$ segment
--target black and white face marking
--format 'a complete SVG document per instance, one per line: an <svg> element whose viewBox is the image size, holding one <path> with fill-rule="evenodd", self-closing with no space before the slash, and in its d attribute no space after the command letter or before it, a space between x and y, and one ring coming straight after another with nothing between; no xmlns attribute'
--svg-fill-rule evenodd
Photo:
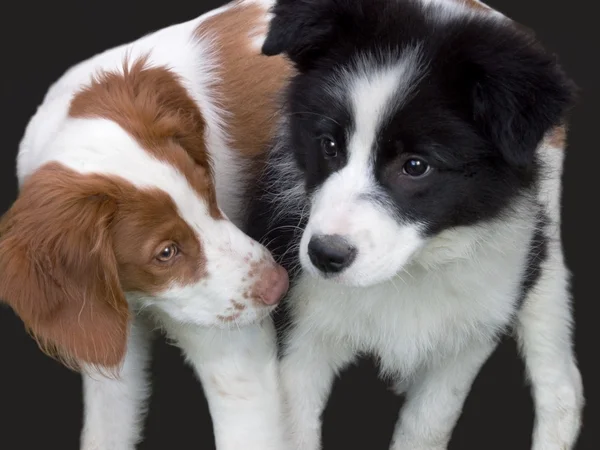
<svg viewBox="0 0 600 450"><path fill-rule="evenodd" d="M323 180L315 180L311 198L310 218L300 244L300 259L304 268L316 274L334 275L347 283L372 284L392 276L423 243L422 235L423 223L404 217L393 206L389 191L381 182L377 167L383 134L395 112L413 94L423 70L418 47L408 49L393 63L380 65L366 58L359 58L350 67L343 70L334 78L328 92L332 103L346 110L336 115L343 120L329 119L330 133L324 134L325 140L317 134L319 155L310 154L309 158L321 159L325 169L320 171ZM403 157L403 163L396 176L414 178L426 177L429 170L422 171L427 162L416 157Z"/></svg>
<svg viewBox="0 0 600 450"><path fill-rule="evenodd" d="M310 209L300 244L299 259L305 271L349 285L370 285L395 276L424 245L442 245L447 232L502 218L524 196L533 194L541 169L535 150L546 132L561 121L571 102L571 85L551 56L542 51L532 37L496 15L485 15L462 10L450 15L437 4L426 5L411 1L363 3L323 0L298 3L280 0L262 52L269 55L286 53L299 70L288 91L288 116L283 145L293 152L298 168L302 173ZM476 233L459 233L476 240Z"/></svg>

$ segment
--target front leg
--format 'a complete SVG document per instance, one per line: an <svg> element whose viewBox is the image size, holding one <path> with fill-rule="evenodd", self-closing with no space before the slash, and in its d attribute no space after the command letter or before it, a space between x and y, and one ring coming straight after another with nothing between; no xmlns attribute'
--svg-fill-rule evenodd
<svg viewBox="0 0 600 450"><path fill-rule="evenodd" d="M532 450L574 450L579 434L584 404L584 394L582 380L577 364L572 341L572 315L567 280L567 272L560 257L555 257L548 262L543 275L536 286L531 291L518 316L516 331L526 365L528 376L531 382L536 413Z"/></svg>
<svg viewBox="0 0 600 450"><path fill-rule="evenodd" d="M406 401L397 424L391 446L391 450L442 450L446 449L453 430L462 410L465 401L476 375L495 347L495 343L490 342L477 344L467 348L457 357L444 360L434 366L428 367L418 374L408 388Z"/></svg>
<svg viewBox="0 0 600 450"><path fill-rule="evenodd" d="M151 324L141 317L136 316L129 332L126 356L120 371L113 377L95 368L85 368L83 375L84 415L84 423L81 438L81 450L133 450L142 437L143 421L145 417L146 405L151 390L148 380L147 367L150 360L152 331Z"/></svg>
<svg viewBox="0 0 600 450"><path fill-rule="evenodd" d="M275 331L271 319L266 319L262 323L229 330L172 324L166 328L169 336L175 339L202 382L212 416L217 450L287 450L282 404L278 383L278 363L277 359Z"/></svg>
<svg viewBox="0 0 600 450"><path fill-rule="evenodd" d="M281 378L286 404L286 413L291 433L293 448L297 450L319 450L321 446L321 417L332 388L335 375L352 361L355 355L349 347L343 346L337 341L335 343L313 330L305 330L300 324L290 332L286 339L286 350L285 355L281 362Z"/></svg>

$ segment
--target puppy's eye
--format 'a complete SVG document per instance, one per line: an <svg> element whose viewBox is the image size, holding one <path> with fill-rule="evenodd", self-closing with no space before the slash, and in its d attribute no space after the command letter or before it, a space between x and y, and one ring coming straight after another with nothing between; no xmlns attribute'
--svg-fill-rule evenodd
<svg viewBox="0 0 600 450"><path fill-rule="evenodd" d="M424 176L430 172L431 168L423 159L413 157L407 160L403 166L403 174L407 175L414 178L419 178Z"/></svg>
<svg viewBox="0 0 600 450"><path fill-rule="evenodd" d="M174 244L169 244L171 245L166 246L160 250L158 254L156 255L156 259L161 262L167 262L177 255L179 251L178 247Z"/></svg>
<svg viewBox="0 0 600 450"><path fill-rule="evenodd" d="M338 146L335 140L329 136L325 136L320 138L320 143L323 154L326 159L332 159L337 157L338 151Z"/></svg>

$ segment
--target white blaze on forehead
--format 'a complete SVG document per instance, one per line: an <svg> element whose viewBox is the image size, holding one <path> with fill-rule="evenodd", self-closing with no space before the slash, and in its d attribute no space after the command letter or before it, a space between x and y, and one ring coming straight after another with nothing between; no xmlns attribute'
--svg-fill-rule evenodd
<svg viewBox="0 0 600 450"><path fill-rule="evenodd" d="M341 282L353 285L371 285L393 276L402 268L422 243L419 224L401 224L391 209L387 208L365 195L376 192L377 188L374 173L374 156L377 150L378 135L398 109L413 96L426 68L421 64L419 46L405 51L392 63L385 65L366 59L360 60L356 66L341 73L329 90L338 100L347 99L354 126L348 130L347 147L348 160L343 168L331 174L313 196L310 218L300 244L300 262L312 274L319 273L312 264L308 255L308 244L312 236L318 234L341 234L358 250L356 260L338 278Z"/></svg>
<svg viewBox="0 0 600 450"><path fill-rule="evenodd" d="M339 232L349 227L345 224L357 208L356 202L360 196L371 192L376 189L373 171L373 163L378 133L399 107L410 98L424 73L424 68L420 60L419 46L405 50L395 62L383 65L366 58L359 60L352 69L347 69L336 78L336 86L330 86L330 92L340 99L343 94L349 104L354 125L348 132L348 161L342 169L330 175L323 185L314 195L310 223L324 233Z"/></svg>
<svg viewBox="0 0 600 450"><path fill-rule="evenodd" d="M349 86L354 127L348 141L349 165L365 165L369 161L374 149L378 132L390 117L413 93L423 73L423 69L420 59L419 47L404 50L397 62L384 66L372 62L368 59L360 60L355 71L348 73L350 80Z"/></svg>
<svg viewBox="0 0 600 450"><path fill-rule="evenodd" d="M180 215L195 231L204 230L215 220L209 215L208 202L189 183L184 175L179 172L173 165L157 159L139 145L139 143L116 123L107 119L77 119L73 118L66 121L62 131L43 154L48 156L47 161L40 161L40 166L47 162L56 161L81 174L95 174L119 177L142 189L159 189L168 194L177 206Z"/></svg>

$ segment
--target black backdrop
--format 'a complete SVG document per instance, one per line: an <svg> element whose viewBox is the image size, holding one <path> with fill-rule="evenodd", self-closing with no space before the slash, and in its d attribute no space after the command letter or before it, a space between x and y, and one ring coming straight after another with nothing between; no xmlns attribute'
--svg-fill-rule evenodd
<svg viewBox="0 0 600 450"><path fill-rule="evenodd" d="M0 183L0 212L6 211L16 196L15 155L25 126L50 84L72 64L110 47L133 40L148 32L189 19L222 4L224 0L169 0L163 3L128 0L106 0L95 2L63 0L32 2L22 1L3 2L0 47ZM568 72L582 88L581 100L573 115L565 176L563 233L567 260L574 273L574 295L576 303L576 347L585 384L587 400L584 427L577 450L600 449L598 386L600 372L594 366L599 355L594 343L598 343L596 303L599 299L593 272L598 266L597 212L589 212L597 207L600 182L597 118L599 101L597 85L600 81L593 41L600 41L598 18L592 12L592 2L549 0L489 0L490 5L534 29L549 48L557 52ZM6 307L0 307L0 450L30 450L42 448L77 450L82 417L81 378L42 354L24 330L21 321ZM531 400L514 343L508 339L486 364L474 386L454 435L450 449L505 450L526 450L530 448L533 421ZM211 424L201 387L188 367L183 365L178 349L157 341L153 366L153 392L142 450L161 449L214 449ZM324 418L325 449L387 450L400 403L376 377L372 364L366 361L344 373L336 385Z"/></svg>

